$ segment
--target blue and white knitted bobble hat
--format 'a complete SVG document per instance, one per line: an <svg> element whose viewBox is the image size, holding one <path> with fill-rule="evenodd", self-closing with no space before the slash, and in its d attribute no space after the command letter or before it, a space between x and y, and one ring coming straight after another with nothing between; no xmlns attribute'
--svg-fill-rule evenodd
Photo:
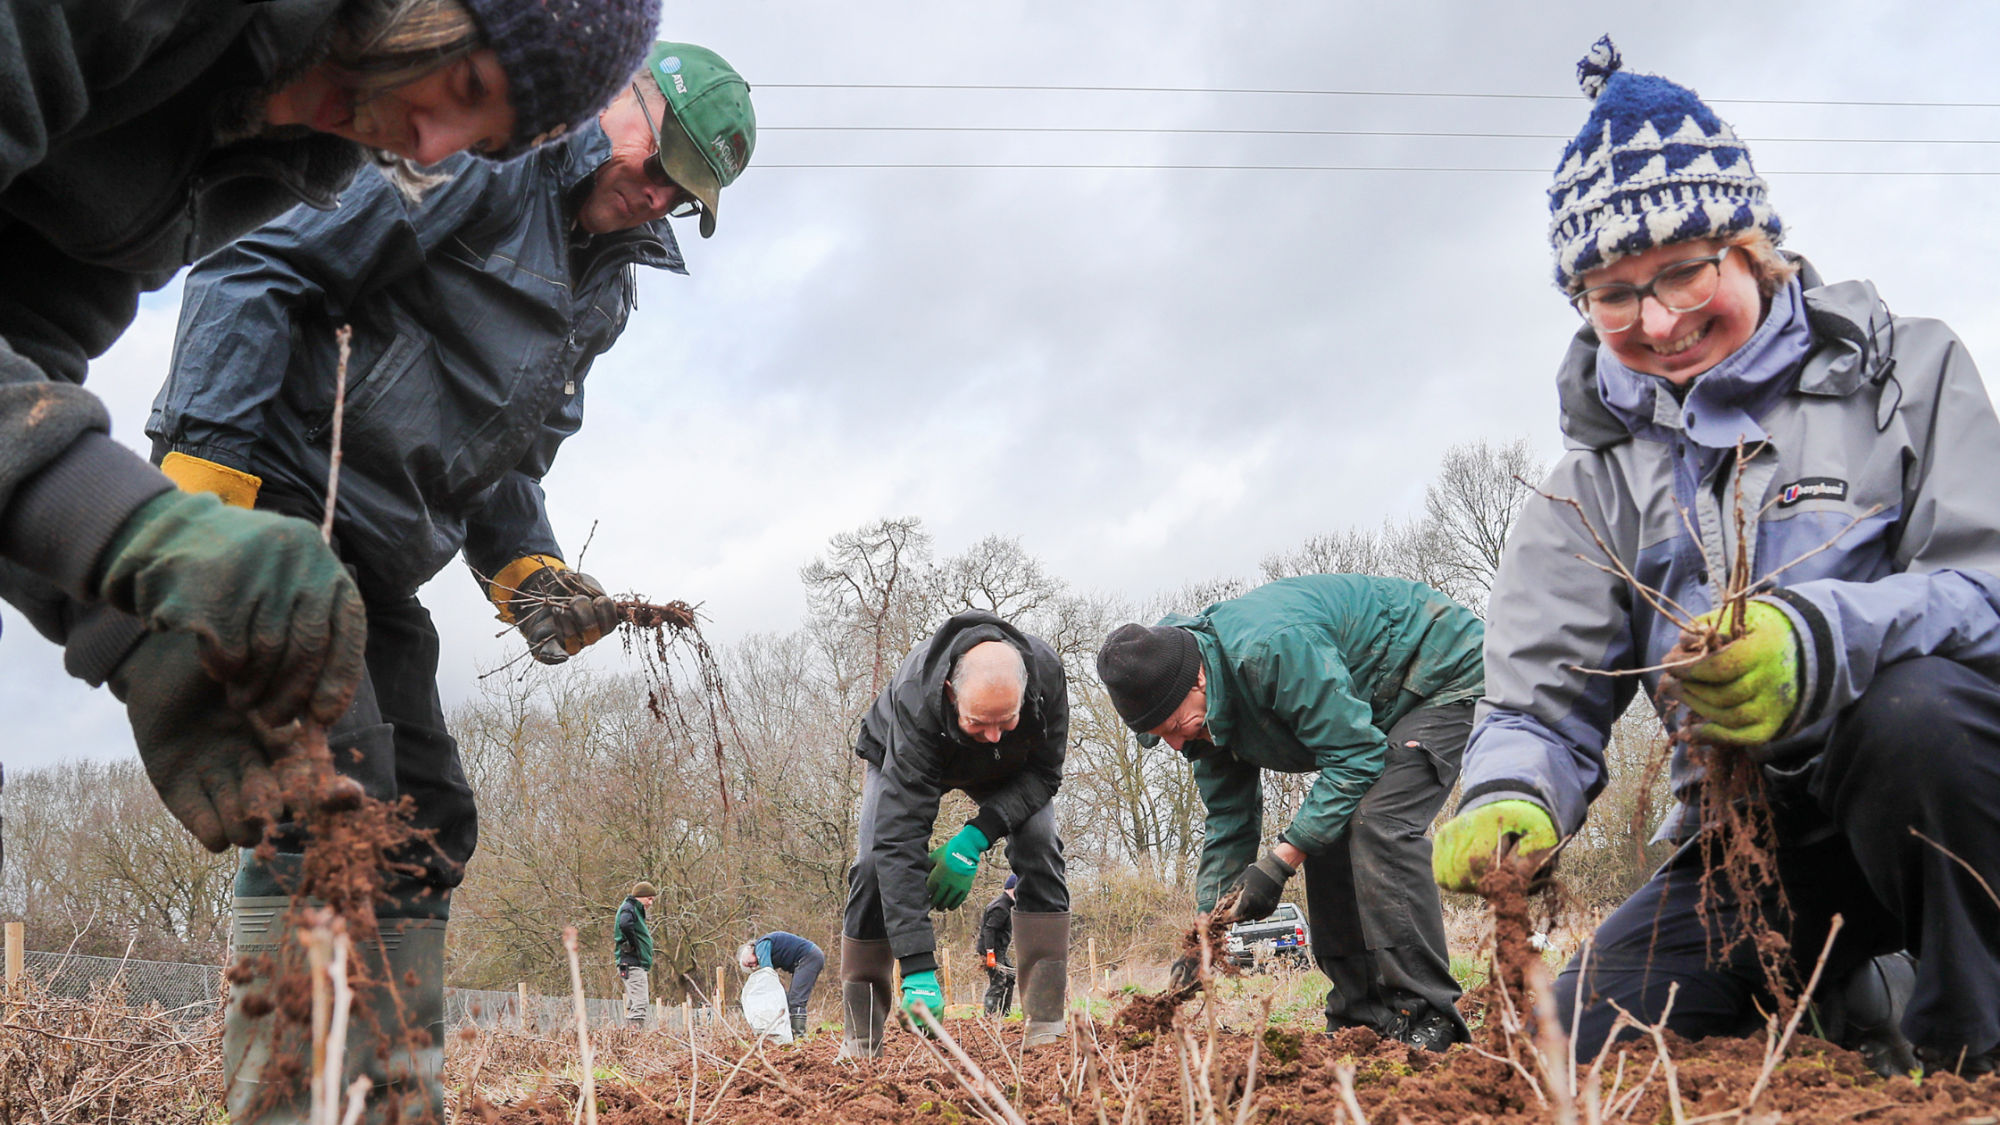
<svg viewBox="0 0 2000 1125"><path fill-rule="evenodd" d="M1567 292L1584 273L1654 247L1700 238L1721 238L1753 227L1763 229L1776 244L1782 237L1783 224L1767 200L1767 184L1755 173L1747 148L1694 92L1661 77L1628 73L1608 35L1599 39L1577 67L1580 86L1594 104L1583 129L1566 148L1549 194L1556 283Z"/></svg>

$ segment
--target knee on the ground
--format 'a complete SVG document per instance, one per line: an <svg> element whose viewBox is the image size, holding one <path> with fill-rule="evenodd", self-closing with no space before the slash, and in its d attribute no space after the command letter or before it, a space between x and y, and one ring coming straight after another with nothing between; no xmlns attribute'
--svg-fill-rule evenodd
<svg viewBox="0 0 2000 1125"><path fill-rule="evenodd" d="M1858 783L1879 797L1893 791L1918 792L1949 798L1956 794L1969 755L1993 753L1991 726L2000 715L1995 699L1980 696L2000 696L1991 681L1952 660L1927 656L1883 666L1866 692L1841 719L1841 730L1829 755L1828 766L1848 788Z"/></svg>

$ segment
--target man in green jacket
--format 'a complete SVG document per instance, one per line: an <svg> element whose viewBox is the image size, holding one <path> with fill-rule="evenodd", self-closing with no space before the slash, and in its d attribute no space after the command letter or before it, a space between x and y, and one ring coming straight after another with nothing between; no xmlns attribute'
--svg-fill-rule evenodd
<svg viewBox="0 0 2000 1125"><path fill-rule="evenodd" d="M614 949L618 973L622 983L626 1021L635 1026L645 1026L650 1005L649 976L654 954L653 940L647 920L647 911L657 895L657 889L649 882L642 881L635 884L618 913L615 926Z"/></svg>
<svg viewBox="0 0 2000 1125"><path fill-rule="evenodd" d="M1241 888L1235 921L1268 918L1292 873L1304 867L1315 961L1334 984L1325 1004L1329 1032L1356 1025L1433 1051L1470 1038L1456 1000L1426 831L1452 787L1483 686L1483 625L1478 617L1431 587L1407 580L1359 575L1311 575L1279 580L1190 616L1170 615L1152 628L1128 623L1108 636L1096 666L1121 717L1144 739L1162 739L1189 760L1208 814L1196 890L1199 909L1212 911L1225 884ZM1263 769L1319 775L1291 823L1264 857L1252 862L1261 841ZM1176 964L1182 979L1193 966Z"/></svg>

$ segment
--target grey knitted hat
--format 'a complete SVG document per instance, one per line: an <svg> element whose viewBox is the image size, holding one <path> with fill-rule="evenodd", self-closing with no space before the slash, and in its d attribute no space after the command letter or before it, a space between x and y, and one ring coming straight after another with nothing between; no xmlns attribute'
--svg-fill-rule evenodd
<svg viewBox="0 0 2000 1125"><path fill-rule="evenodd" d="M494 50L507 77L509 99L516 114L513 141L505 151L489 154L503 160L563 135L608 105L636 74L656 36L660 20L661 0L461 0Z"/></svg>

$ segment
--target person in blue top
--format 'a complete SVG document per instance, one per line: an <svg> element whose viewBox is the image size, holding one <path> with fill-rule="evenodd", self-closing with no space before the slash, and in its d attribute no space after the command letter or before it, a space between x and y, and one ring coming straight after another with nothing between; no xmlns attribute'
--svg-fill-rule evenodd
<svg viewBox="0 0 2000 1125"><path fill-rule="evenodd" d="M826 961L822 949L810 940L788 932L773 931L741 946L738 951L738 962L747 972L763 968L773 968L791 974L791 983L786 994L794 1038L804 1038L808 1029L807 1009L818 977Z"/></svg>

